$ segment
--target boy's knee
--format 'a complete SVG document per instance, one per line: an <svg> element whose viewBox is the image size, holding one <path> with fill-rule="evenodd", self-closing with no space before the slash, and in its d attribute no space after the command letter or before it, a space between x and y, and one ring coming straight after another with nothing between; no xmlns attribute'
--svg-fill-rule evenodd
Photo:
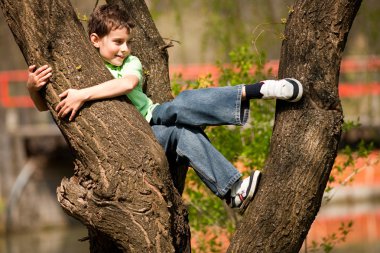
<svg viewBox="0 0 380 253"><path fill-rule="evenodd" d="M204 132L201 127L193 127L183 126L180 134L181 138L186 140L189 143L193 143L198 142L196 143L203 142L209 142L207 135Z"/></svg>

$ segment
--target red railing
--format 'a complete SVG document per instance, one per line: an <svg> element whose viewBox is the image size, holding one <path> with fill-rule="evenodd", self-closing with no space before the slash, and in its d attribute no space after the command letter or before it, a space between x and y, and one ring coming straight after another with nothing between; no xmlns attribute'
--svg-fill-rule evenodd
<svg viewBox="0 0 380 253"><path fill-rule="evenodd" d="M17 82L26 83L27 77L27 72L23 70L14 70L12 71L6 71L0 72L0 106L8 108L13 107L33 107L33 104L28 95L10 95L10 85ZM206 64L204 65L178 65L170 68L170 73L173 77L174 74L180 74L184 80L195 80L210 73L215 80L220 76L219 69L214 65ZM380 57L376 56L368 57L364 59L357 59L351 58L343 60L341 66L341 73L376 72L380 72ZM339 86L339 93L342 98L347 97L356 97L366 95L380 95L380 82L374 81L376 82L366 83L362 82L358 83L341 83ZM277 73L279 63L278 59L273 61L269 61L265 66L266 71L271 68L273 73Z"/></svg>
<svg viewBox="0 0 380 253"><path fill-rule="evenodd" d="M204 76L210 73L216 80L220 74L218 67L214 65L208 64L203 65L177 65L170 68L171 75L181 73L183 80L196 80L200 76ZM341 64L341 73L366 72L373 72L380 71L380 56L373 56L362 59L353 59L355 58L344 59ZM271 60L265 65L264 69L266 70L272 69L272 73L277 73L279 65L279 60Z"/></svg>
<svg viewBox="0 0 380 253"><path fill-rule="evenodd" d="M22 95L16 96L12 96L10 90L10 85L13 83L17 82L21 82L26 83L28 76L27 71L23 70L14 70L12 71L6 71L0 72L0 105L3 107L11 108L12 107L33 107L33 103L29 97L30 96Z"/></svg>

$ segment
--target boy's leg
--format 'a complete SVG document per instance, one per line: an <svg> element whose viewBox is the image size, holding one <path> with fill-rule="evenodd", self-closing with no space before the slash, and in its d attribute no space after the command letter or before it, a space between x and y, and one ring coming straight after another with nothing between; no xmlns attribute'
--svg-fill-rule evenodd
<svg viewBox="0 0 380 253"><path fill-rule="evenodd" d="M216 125L242 125L246 123L249 113L249 100L258 98L267 99L280 99L295 102L300 100L303 94L303 88L301 84L298 80L289 78L278 80L267 80L254 84L192 90L182 91L173 101L157 106L153 112L152 124L165 125L173 125L178 124L195 126Z"/></svg>
<svg viewBox="0 0 380 253"><path fill-rule="evenodd" d="M190 128L181 126L173 126L155 125L151 127L157 138L167 154L171 156L175 151L177 158L184 158L188 161L189 166L193 167L202 180L214 194L223 199L233 208L239 208L243 212L253 197L256 192L260 177L260 171L253 172L247 179L241 180L241 175L233 165L221 154L212 146L207 137L201 129L197 127Z"/></svg>
<svg viewBox="0 0 380 253"><path fill-rule="evenodd" d="M180 126L175 126L153 125L152 128L156 137L167 154L175 152L179 158L183 158L187 160L189 164L196 172L211 191L222 199L232 187L241 177L240 172L219 152L214 148L202 130L197 127L191 128Z"/></svg>
<svg viewBox="0 0 380 253"><path fill-rule="evenodd" d="M189 90L183 91L172 101L161 104L154 109L151 123L155 125L189 125L194 126L217 125L241 125L245 124L248 118L249 110L249 101L242 101L242 91L243 85L239 85L237 86L232 86L212 88Z"/></svg>

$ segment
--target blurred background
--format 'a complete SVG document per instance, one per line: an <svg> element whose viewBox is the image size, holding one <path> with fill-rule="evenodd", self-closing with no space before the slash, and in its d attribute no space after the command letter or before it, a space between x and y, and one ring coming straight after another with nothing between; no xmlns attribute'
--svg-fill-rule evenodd
<svg viewBox="0 0 380 253"><path fill-rule="evenodd" d="M78 253L89 252L88 242L77 240L87 236L86 229L63 212L57 200L55 191L63 177L70 177L73 172L72 158L64 140L48 112L38 112L33 106L26 91L27 66L1 13L0 18L0 227L0 253L61 253L65 252ZM341 67L339 92L345 116L345 131L342 137L340 153L336 162L321 210L309 233L301 252L380 252L380 166L379 159L380 131L380 45L379 41L380 2L376 0L364 0L349 36ZM169 49L170 74L176 89L182 89L192 82L202 86L205 78L213 83L221 74L220 63L233 64L236 51L242 48L249 51L241 53L253 55L257 65L267 70L265 77L276 78L284 25L293 1L285 0L191 0L146 0L161 36L175 45ZM232 230L217 220L207 220L207 230L198 226L204 222L192 223L192 236L194 252L225 252ZM96 1L92 0L71 0L78 16L84 19L91 13ZM203 214L192 199L192 194L187 191L185 198L190 208L194 208L194 213ZM241 170L254 167L242 159L233 159ZM194 187L191 174L188 188ZM215 133L212 137L218 144L218 137Z"/></svg>

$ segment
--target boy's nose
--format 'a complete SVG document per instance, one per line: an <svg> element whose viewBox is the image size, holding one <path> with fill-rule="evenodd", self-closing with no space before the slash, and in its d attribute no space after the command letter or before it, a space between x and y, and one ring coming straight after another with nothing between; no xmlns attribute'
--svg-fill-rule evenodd
<svg viewBox="0 0 380 253"><path fill-rule="evenodd" d="M121 51L123 52L127 52L129 50L128 45L127 43L123 43L121 47Z"/></svg>

